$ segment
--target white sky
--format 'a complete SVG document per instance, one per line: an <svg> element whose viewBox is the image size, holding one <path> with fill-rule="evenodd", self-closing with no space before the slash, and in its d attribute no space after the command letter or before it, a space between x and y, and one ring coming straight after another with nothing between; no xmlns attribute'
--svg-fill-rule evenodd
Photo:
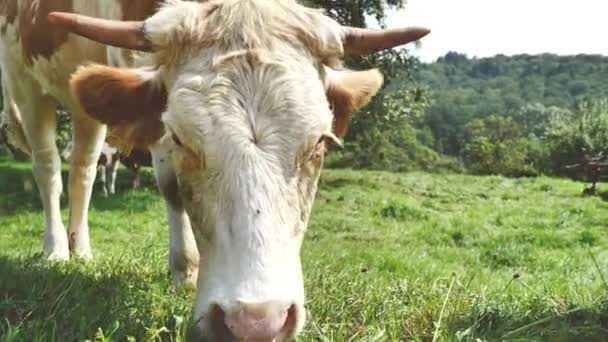
<svg viewBox="0 0 608 342"><path fill-rule="evenodd" d="M421 40L423 46L412 52L426 62L433 61L450 50L465 53L469 56L483 57L498 54L510 55L523 53L534 54L546 52L567 55L583 53L608 55L608 0L409 0L404 10L390 13L387 23L388 27L422 25L431 28L431 34Z"/></svg>

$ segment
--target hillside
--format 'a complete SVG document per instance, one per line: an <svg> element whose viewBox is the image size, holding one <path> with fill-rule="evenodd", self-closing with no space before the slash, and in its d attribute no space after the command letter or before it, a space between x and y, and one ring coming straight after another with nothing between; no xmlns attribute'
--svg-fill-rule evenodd
<svg viewBox="0 0 608 342"><path fill-rule="evenodd" d="M452 52L440 58L434 63L422 64L415 74L415 83L431 90L432 104L425 121L435 137L435 148L441 152L452 155L458 155L463 147L465 136L465 126L475 118L482 118L492 114L503 116L511 115L528 105L541 104L545 107L555 107L572 110L578 100L608 97L608 57L595 55L559 56L550 54L536 55L520 55L509 57L501 55L489 58L475 59L468 58L464 55ZM392 83L392 89L411 85L411 80Z"/></svg>

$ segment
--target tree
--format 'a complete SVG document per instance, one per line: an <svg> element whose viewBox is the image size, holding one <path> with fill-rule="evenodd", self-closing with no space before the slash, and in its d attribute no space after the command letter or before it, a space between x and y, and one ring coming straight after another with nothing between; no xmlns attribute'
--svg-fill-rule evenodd
<svg viewBox="0 0 608 342"><path fill-rule="evenodd" d="M543 139L547 137L552 122L557 122L571 115L570 111L565 109L554 106L547 107L540 103L534 103L525 105L511 115L515 121L520 123L524 126L526 133L529 137L533 137Z"/></svg>
<svg viewBox="0 0 608 342"><path fill-rule="evenodd" d="M375 18L382 26L386 17L386 8L398 9L403 8L404 4L404 0L316 0L308 0L307 2L313 6L325 9L326 14L333 18L342 24L358 27L367 27L366 15Z"/></svg>
<svg viewBox="0 0 608 342"><path fill-rule="evenodd" d="M522 124L517 122L511 117L491 115L485 118L472 120L467 126L467 142L463 149L463 159L469 172L477 174L501 174L509 176L528 176L537 175L544 170L544 150L538 139L526 137Z"/></svg>
<svg viewBox="0 0 608 342"><path fill-rule="evenodd" d="M541 139L547 134L547 128L553 116L568 115L568 111L574 110L577 102L608 97L608 89L605 85L605 81L608 77L608 57L592 55L560 56L550 54L507 56L498 55L493 57L477 59L455 52L450 52L433 63L419 65L415 70L415 78L420 86L425 86L432 90L432 103L427 118L426 124L432 131L436 144L435 149L443 153L455 156L461 155L467 142L465 138L466 127L472 120L485 118L495 113L505 116L513 117L516 122L522 123L527 137ZM401 84L399 79L395 83Z"/></svg>
<svg viewBox="0 0 608 342"><path fill-rule="evenodd" d="M555 174L570 175L564 166L575 164L583 164L590 159L599 157L608 158L608 100L605 99L590 101L583 101L578 104L576 109L570 116L565 116L555 117L551 124L548 140L551 144L551 159Z"/></svg>
<svg viewBox="0 0 608 342"><path fill-rule="evenodd" d="M419 136L425 136L426 140L432 140L429 134L421 134L419 124L430 103L428 91L422 87L407 85L412 80L413 72L419 65L418 59L411 57L404 49L394 49L367 56L346 58L345 62L348 67L355 69L380 68L384 76L383 90L375 96L371 103L360 112L353 115L346 139L346 150L342 161L332 164L367 168L401 170L424 167L441 158L430 146L424 146L420 141ZM383 27L387 8L398 9L403 8L404 0L360 0L344 1L310 0L313 6L324 8L326 13L344 25L359 27L367 27L369 17L374 19ZM399 84L392 84L397 79Z"/></svg>

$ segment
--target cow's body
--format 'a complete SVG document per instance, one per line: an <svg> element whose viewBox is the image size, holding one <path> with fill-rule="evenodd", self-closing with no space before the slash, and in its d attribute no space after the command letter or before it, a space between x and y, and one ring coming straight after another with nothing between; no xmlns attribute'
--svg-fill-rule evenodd
<svg viewBox="0 0 608 342"><path fill-rule="evenodd" d="M44 244L44 258L66 260L71 254L90 259L91 253L87 213L98 160L106 133L106 127L85 115L70 93L69 80L72 74L79 66L89 63L97 63L121 66L131 65L132 59L128 51L102 45L69 33L63 29L51 26L46 19L50 11L66 11L119 20L142 20L153 13L159 2L154 0L109 0L103 1L71 0L0 0L0 59L6 116L9 121L8 126L14 125L15 117L23 121L23 129L15 130L12 137L17 146L25 146L31 151L34 175L39 188L46 217L46 228ZM176 284L184 280L192 280L196 275L198 254L196 250L188 219L176 197L166 197L171 233L170 267ZM61 219L59 197L62 191L62 182L60 172L60 157L55 143L56 109L59 103L72 114L74 147L70 163L69 190L70 219L67 234ZM169 150L160 146L151 147L155 159L164 161ZM157 175L171 175L167 163L158 162ZM175 184L174 180L162 178L158 179L159 186ZM171 194L173 190L161 188L162 194Z"/></svg>

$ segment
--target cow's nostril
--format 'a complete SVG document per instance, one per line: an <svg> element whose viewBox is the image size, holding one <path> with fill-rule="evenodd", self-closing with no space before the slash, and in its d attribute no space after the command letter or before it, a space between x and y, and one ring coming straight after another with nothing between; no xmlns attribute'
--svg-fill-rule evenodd
<svg viewBox="0 0 608 342"><path fill-rule="evenodd" d="M296 326L296 313L295 306L290 306L280 302L264 302L262 303L241 303L228 312L223 312L224 322L225 327L231 334L238 339L261 341L267 341L282 340L291 335Z"/></svg>
<svg viewBox="0 0 608 342"><path fill-rule="evenodd" d="M211 309L209 315L210 326L214 337L219 341L232 341L235 339L232 333L224 323L225 319L225 313L223 309L218 305L214 304Z"/></svg>
<svg viewBox="0 0 608 342"><path fill-rule="evenodd" d="M290 337L294 335L296 331L298 324L297 319L298 311L297 313L297 308L295 304L294 304L289 307L287 314L287 317L285 321L285 323L281 331L281 335L286 337Z"/></svg>

